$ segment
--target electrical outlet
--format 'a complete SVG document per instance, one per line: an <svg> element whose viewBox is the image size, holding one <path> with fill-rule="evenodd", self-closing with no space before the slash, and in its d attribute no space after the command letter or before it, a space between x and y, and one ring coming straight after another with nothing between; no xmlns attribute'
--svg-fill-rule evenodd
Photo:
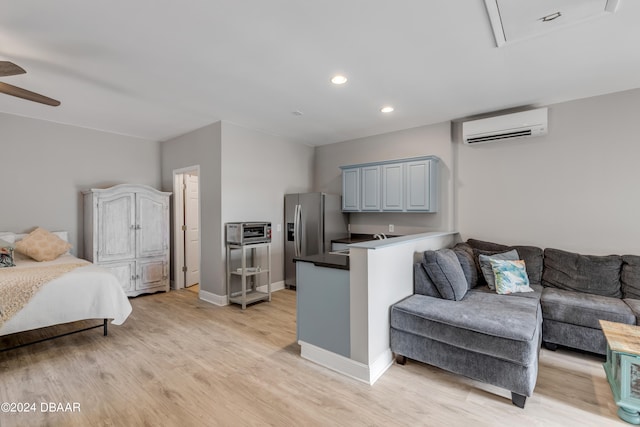
<svg viewBox="0 0 640 427"><path fill-rule="evenodd" d="M276 230L277 232L281 232L281 224L277 224L276 226Z"/></svg>
<svg viewBox="0 0 640 427"><path fill-rule="evenodd" d="M394 224L389 224L388 231L390 232L394 232L395 226L394 228Z"/></svg>

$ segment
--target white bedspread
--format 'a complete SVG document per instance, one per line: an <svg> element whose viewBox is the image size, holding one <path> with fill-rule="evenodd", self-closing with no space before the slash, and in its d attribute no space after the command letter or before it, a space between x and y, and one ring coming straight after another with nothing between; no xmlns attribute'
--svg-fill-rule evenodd
<svg viewBox="0 0 640 427"><path fill-rule="evenodd" d="M0 329L0 336L33 329L64 323L88 319L113 319L112 323L118 325L122 324L132 311L131 305L116 277L105 269L94 265L89 265L78 268L59 277L44 285L25 307L6 322ZM77 258L70 254L66 254L53 261L42 263L23 257L16 257L16 267L8 268L26 268L47 264L77 262Z"/></svg>

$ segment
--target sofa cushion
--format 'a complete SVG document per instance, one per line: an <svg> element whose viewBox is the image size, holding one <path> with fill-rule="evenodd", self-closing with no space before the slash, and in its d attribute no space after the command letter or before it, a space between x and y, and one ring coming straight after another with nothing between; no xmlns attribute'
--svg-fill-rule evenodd
<svg viewBox="0 0 640 427"><path fill-rule="evenodd" d="M552 287L560 289L583 292L591 294L618 298L622 296L620 281L620 276L622 261L622 257L615 255L603 256L583 255L549 248L544 250L544 268L542 280L545 287Z"/></svg>
<svg viewBox="0 0 640 427"><path fill-rule="evenodd" d="M640 299L640 256L630 255L622 255L621 286L621 288L624 298L631 298Z"/></svg>
<svg viewBox="0 0 640 427"><path fill-rule="evenodd" d="M505 295L470 290L462 301L445 300L421 295L413 295L392 306L391 313L391 327L403 331L469 350L497 357L524 365L530 364L536 352L531 351L531 346L537 346L540 332L542 318L537 298L521 298Z"/></svg>
<svg viewBox="0 0 640 427"><path fill-rule="evenodd" d="M425 251L423 256L425 269L429 277L436 287L441 297L445 299L458 301L463 299L468 289L468 285L461 266L455 253L450 249L441 249L436 251Z"/></svg>
<svg viewBox="0 0 640 427"><path fill-rule="evenodd" d="M478 284L478 272L474 256L473 250L470 245L463 243L459 243L451 249L456 255L464 273L469 289L475 288Z"/></svg>
<svg viewBox="0 0 640 427"><path fill-rule="evenodd" d="M487 284L490 289L495 290L495 276L491 264L491 260L509 260L514 261L519 259L519 256L516 250L512 250L502 253L498 253L490 255L483 254L479 254L478 258L482 273L483 276Z"/></svg>
<svg viewBox="0 0 640 427"><path fill-rule="evenodd" d="M422 262L414 263L414 293L417 294L425 295L437 298L442 298L438 290L427 274L427 273Z"/></svg>
<svg viewBox="0 0 640 427"><path fill-rule="evenodd" d="M523 245L515 245L511 246L490 242L473 239L468 239L467 244L476 252L476 256L481 253L487 254L491 254L500 252L504 252L515 249L518 253L520 258L525 261L528 277L531 284L541 284L543 267L543 250L539 247Z"/></svg>
<svg viewBox="0 0 640 427"><path fill-rule="evenodd" d="M509 294L510 296L515 297L521 297L534 299L540 301L543 289L542 285L530 284L530 286L533 292L518 293ZM481 286L474 289L474 291L487 293L494 294L497 292L488 288L488 286Z"/></svg>
<svg viewBox="0 0 640 427"><path fill-rule="evenodd" d="M543 291L541 301L544 319L597 329L600 329L599 319L621 323L636 324L636 319L631 309L620 299L586 293L570 291L546 287Z"/></svg>

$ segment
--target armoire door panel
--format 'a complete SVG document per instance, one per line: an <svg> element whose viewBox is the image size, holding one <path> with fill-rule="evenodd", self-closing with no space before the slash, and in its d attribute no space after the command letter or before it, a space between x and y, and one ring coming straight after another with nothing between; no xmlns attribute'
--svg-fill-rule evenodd
<svg viewBox="0 0 640 427"><path fill-rule="evenodd" d="M98 202L98 225L99 233L102 238L99 240L97 257L99 262L105 262L133 258L135 257L135 235L133 231L135 224L135 213L134 203L135 199L133 194L120 194L115 196L101 198Z"/></svg>
<svg viewBox="0 0 640 427"><path fill-rule="evenodd" d="M161 286L168 280L167 273L167 263L165 259L156 259L154 260L144 260L138 261L138 279L137 288L138 290Z"/></svg>
<svg viewBox="0 0 640 427"><path fill-rule="evenodd" d="M137 219L136 223L137 239L137 257L143 257L160 256L164 254L167 248L168 242L167 238L168 220L165 214L167 211L165 202L156 198L152 198L144 194L136 194L137 212Z"/></svg>

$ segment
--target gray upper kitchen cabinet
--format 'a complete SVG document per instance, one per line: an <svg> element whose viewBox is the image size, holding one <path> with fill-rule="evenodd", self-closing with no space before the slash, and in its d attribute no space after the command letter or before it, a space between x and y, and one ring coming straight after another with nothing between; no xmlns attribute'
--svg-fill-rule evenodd
<svg viewBox="0 0 640 427"><path fill-rule="evenodd" d="M402 163L382 164L382 211L402 211L404 208L404 196L403 192L404 182L404 164Z"/></svg>
<svg viewBox="0 0 640 427"><path fill-rule="evenodd" d="M360 167L354 167L356 168L344 169L342 173L343 180L342 203L342 211L360 211Z"/></svg>
<svg viewBox="0 0 640 427"><path fill-rule="evenodd" d="M420 160L410 161L405 164L406 173L405 186L406 199L405 208L408 211L437 212L436 166L436 162L432 159L422 159Z"/></svg>
<svg viewBox="0 0 640 427"><path fill-rule="evenodd" d="M363 211L379 211L381 208L380 197L381 199L380 188L380 166L376 165L372 166L361 167L361 176L362 180L361 187L361 194L362 198L361 209Z"/></svg>
<svg viewBox="0 0 640 427"><path fill-rule="evenodd" d="M433 155L413 158L345 166L340 167L343 171L343 211L356 212L437 212L438 189L437 180L439 159Z"/></svg>

